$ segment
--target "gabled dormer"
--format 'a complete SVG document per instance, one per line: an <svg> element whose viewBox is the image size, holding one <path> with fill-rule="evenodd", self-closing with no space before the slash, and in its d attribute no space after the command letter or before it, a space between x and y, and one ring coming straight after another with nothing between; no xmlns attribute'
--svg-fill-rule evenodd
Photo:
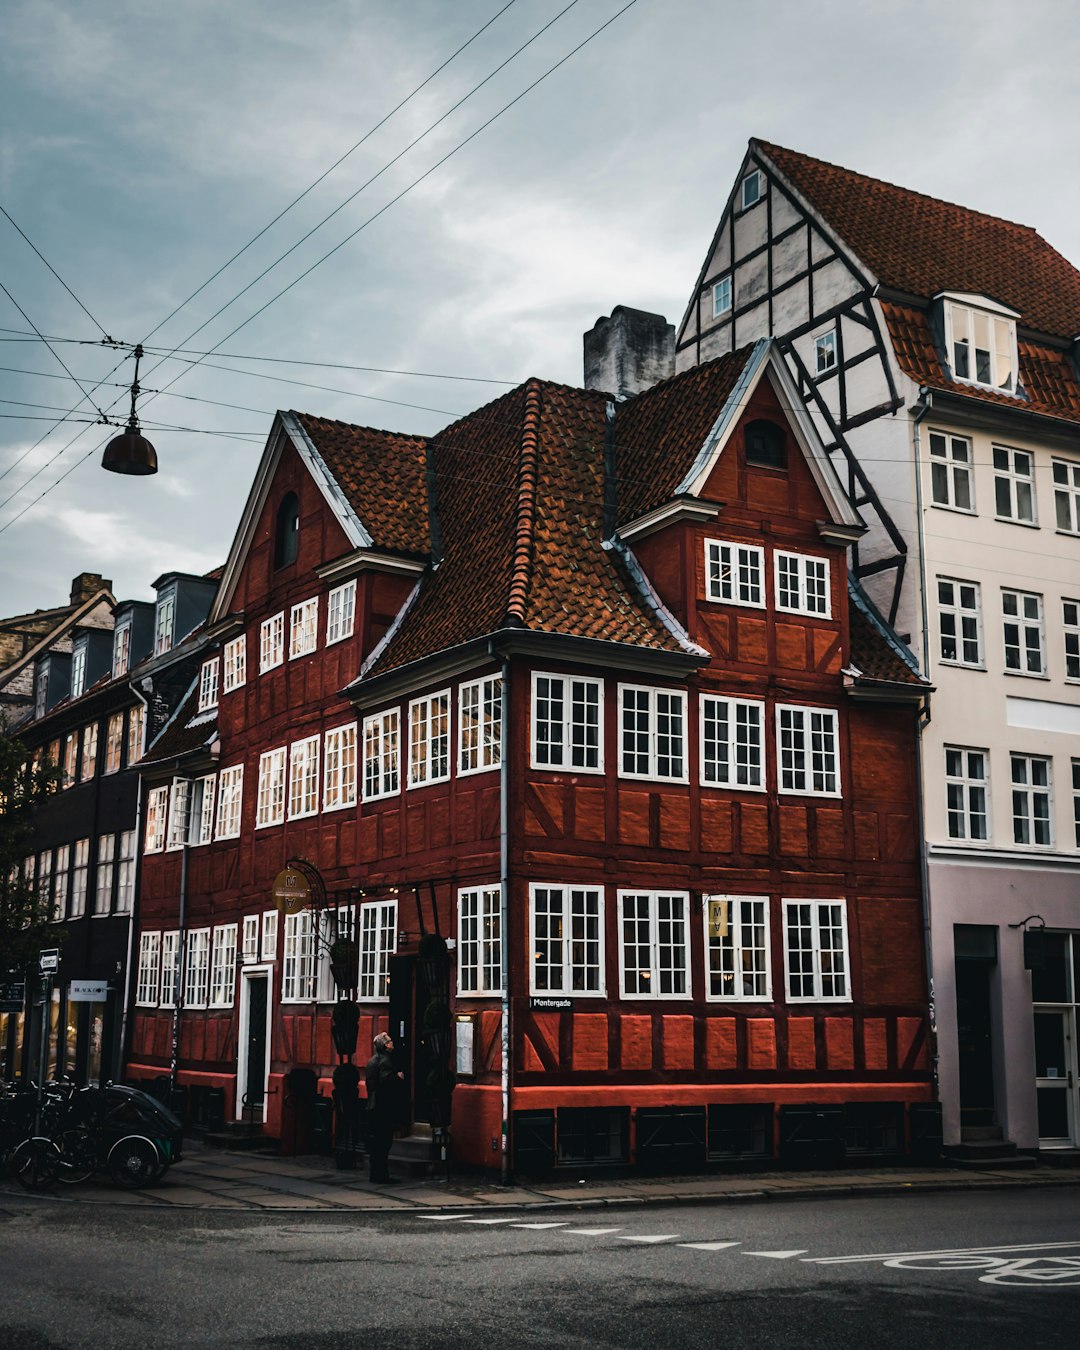
<svg viewBox="0 0 1080 1350"><path fill-rule="evenodd" d="M95 629L84 629L76 632L73 644L70 672L71 698L77 698L88 691L102 676L110 672L112 662L113 636L111 632Z"/></svg>
<svg viewBox="0 0 1080 1350"><path fill-rule="evenodd" d="M50 651L43 654L38 660L35 667L34 702L34 718L42 717L61 701L69 696L71 691L71 671L72 657L70 653Z"/></svg>
<svg viewBox="0 0 1080 1350"><path fill-rule="evenodd" d="M154 616L153 657L159 657L169 652L199 625L205 621L212 605L218 584L215 579L189 574L174 572L165 574L153 583L157 596Z"/></svg>
<svg viewBox="0 0 1080 1350"><path fill-rule="evenodd" d="M114 608L114 622L112 656L112 675L114 679L123 678L133 666L139 663L151 653L153 644L155 605L145 601L123 601Z"/></svg>
<svg viewBox="0 0 1080 1350"><path fill-rule="evenodd" d="M1019 381L1016 325L1019 313L984 295L961 292L943 292L934 297L934 326L941 339L945 355L947 375L955 381L1008 394L1017 394Z"/></svg>

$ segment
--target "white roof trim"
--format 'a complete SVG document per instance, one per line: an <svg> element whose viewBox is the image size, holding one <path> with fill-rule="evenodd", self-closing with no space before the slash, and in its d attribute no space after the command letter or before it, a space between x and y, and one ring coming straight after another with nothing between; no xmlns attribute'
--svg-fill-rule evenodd
<svg viewBox="0 0 1080 1350"><path fill-rule="evenodd" d="M673 496L691 495L699 497L705 481L715 464L738 418L741 409L758 378L771 345L771 339L763 338L757 341L736 384L689 471L676 488Z"/></svg>
<svg viewBox="0 0 1080 1350"><path fill-rule="evenodd" d="M976 293L941 291L932 298L936 301L945 300L959 304L969 308L978 309L1016 320L1021 318L1020 312L1006 306L983 293Z"/></svg>
<svg viewBox="0 0 1080 1350"><path fill-rule="evenodd" d="M602 546L615 552L622 560L646 603L654 612L667 631L674 637L684 651L695 656L711 657L711 653L691 640L687 632L664 603L630 548L623 540L617 536L604 542Z"/></svg>
<svg viewBox="0 0 1080 1350"><path fill-rule="evenodd" d="M363 663L359 676L346 687L347 691L355 688L375 665L397 633L418 597L424 578L419 578L389 628Z"/></svg>

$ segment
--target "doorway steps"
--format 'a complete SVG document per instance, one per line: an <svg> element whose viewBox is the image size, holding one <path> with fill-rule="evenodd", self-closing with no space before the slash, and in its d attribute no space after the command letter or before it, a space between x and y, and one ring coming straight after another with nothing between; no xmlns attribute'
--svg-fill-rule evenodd
<svg viewBox="0 0 1080 1350"><path fill-rule="evenodd" d="M947 1160L961 1166L977 1169L982 1168L993 1170L1033 1167L1037 1159L1029 1155L1019 1153L1016 1144L1004 1139L1002 1127L998 1125L963 1125L961 1131L961 1143L947 1147L944 1151Z"/></svg>
<svg viewBox="0 0 1080 1350"><path fill-rule="evenodd" d="M222 1128L202 1133L202 1141L206 1146L234 1152L245 1152L256 1151L277 1153L279 1149L279 1141L264 1134L262 1124L253 1125L246 1122L226 1122Z"/></svg>
<svg viewBox="0 0 1080 1350"><path fill-rule="evenodd" d="M422 1122L414 1122L409 1135L394 1139L389 1156L391 1169L410 1178L434 1176L441 1166L435 1147L430 1126Z"/></svg>

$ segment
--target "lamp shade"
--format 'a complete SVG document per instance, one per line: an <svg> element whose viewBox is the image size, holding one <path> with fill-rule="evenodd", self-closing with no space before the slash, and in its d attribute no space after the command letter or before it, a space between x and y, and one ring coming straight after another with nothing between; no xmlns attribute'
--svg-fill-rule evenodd
<svg viewBox="0 0 1080 1350"><path fill-rule="evenodd" d="M109 442L104 451L102 462L103 468L111 472L129 475L148 475L156 473L158 468L156 451L151 443L136 429L130 426Z"/></svg>

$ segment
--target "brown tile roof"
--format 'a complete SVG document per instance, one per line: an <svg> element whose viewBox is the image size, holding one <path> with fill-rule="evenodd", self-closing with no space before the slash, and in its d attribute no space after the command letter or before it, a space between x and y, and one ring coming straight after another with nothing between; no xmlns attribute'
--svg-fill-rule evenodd
<svg viewBox="0 0 1080 1350"><path fill-rule="evenodd" d="M946 290L984 294L1020 312L1022 325L1059 337L1071 338L1080 332L1080 272L1033 229L903 188L758 140L750 144L760 150L886 287L927 298Z"/></svg>
<svg viewBox="0 0 1080 1350"><path fill-rule="evenodd" d="M877 684L896 684L928 688L928 684L918 672L915 658L888 626L857 582L852 580L849 584L850 664L861 672L861 680Z"/></svg>
<svg viewBox="0 0 1080 1350"><path fill-rule="evenodd" d="M897 358L902 370L918 383L936 389L1070 421L1080 421L1080 383L1069 355L1041 344L1020 340L1018 350L1021 398L949 379L935 343L927 312L912 307L883 302L882 308Z"/></svg>
<svg viewBox="0 0 1080 1350"><path fill-rule="evenodd" d="M393 551L424 554L430 551L427 492L425 478L425 438L394 433L293 412L378 547Z"/></svg>

